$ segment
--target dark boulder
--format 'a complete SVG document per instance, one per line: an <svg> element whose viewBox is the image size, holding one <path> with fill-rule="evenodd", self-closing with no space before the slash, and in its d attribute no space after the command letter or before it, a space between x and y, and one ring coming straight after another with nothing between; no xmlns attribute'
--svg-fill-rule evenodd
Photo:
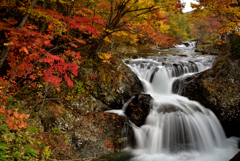
<svg viewBox="0 0 240 161"><path fill-rule="evenodd" d="M127 116L135 125L139 127L145 123L146 117L148 116L151 106L150 108L150 103L152 99L152 98L149 94L145 94L141 93L137 95L136 95L134 99L130 102L125 111L125 113Z"/></svg>

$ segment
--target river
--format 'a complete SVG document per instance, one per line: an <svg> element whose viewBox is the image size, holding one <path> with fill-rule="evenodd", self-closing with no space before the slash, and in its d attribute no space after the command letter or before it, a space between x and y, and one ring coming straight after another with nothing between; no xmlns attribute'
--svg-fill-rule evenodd
<svg viewBox="0 0 240 161"><path fill-rule="evenodd" d="M198 102L190 100L188 98L181 96L182 87L181 84L185 77L198 73L211 68L215 58L215 56L207 55L202 55L199 53L194 52L194 43L189 43L189 45L176 45L176 47L171 49L161 50L154 53L139 53L143 56L123 60L141 80L144 87L144 92L152 96L151 109L144 125L140 127L132 125L135 135L136 142L137 144L135 148L128 148L123 150L130 152L133 156L129 161L227 161L233 157L238 151L237 144L238 138L233 137L227 138L220 123L217 118L211 110L204 107ZM125 106L121 111L116 113L123 114L126 107ZM117 112L113 110L112 112Z"/></svg>

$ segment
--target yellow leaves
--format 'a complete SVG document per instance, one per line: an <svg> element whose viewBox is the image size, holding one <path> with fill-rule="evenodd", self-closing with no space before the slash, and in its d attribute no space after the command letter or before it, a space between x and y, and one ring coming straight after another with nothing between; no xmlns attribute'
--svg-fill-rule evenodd
<svg viewBox="0 0 240 161"><path fill-rule="evenodd" d="M66 100L70 100L73 99L73 96L71 96L67 95L69 96L65 97Z"/></svg>
<svg viewBox="0 0 240 161"><path fill-rule="evenodd" d="M110 38L106 37L103 39L103 40L109 43L112 43L112 41L108 39Z"/></svg>
<svg viewBox="0 0 240 161"><path fill-rule="evenodd" d="M103 60L104 63L110 63L109 59L112 57L111 54L105 53L102 53L98 54L98 57Z"/></svg>
<svg viewBox="0 0 240 161"><path fill-rule="evenodd" d="M44 86L42 84L38 84L37 86L38 88L42 88Z"/></svg>
<svg viewBox="0 0 240 161"><path fill-rule="evenodd" d="M4 46L9 46L11 44L9 43L4 43Z"/></svg>
<svg viewBox="0 0 240 161"><path fill-rule="evenodd" d="M219 39L216 44L219 45L224 45L222 44L227 43L223 40Z"/></svg>
<svg viewBox="0 0 240 161"><path fill-rule="evenodd" d="M48 28L50 31L54 31L55 35L57 35L61 36L63 32L66 32L67 31L66 26L64 23L62 23L60 19L54 18L55 17L51 15L51 13L42 12L41 10L35 9L33 11L29 13L31 17L33 17L35 19L40 19L44 18L48 23L50 23L48 27Z"/></svg>
<svg viewBox="0 0 240 161"><path fill-rule="evenodd" d="M118 31L120 32L113 33L113 35L123 37L129 36L129 33L128 33L124 31Z"/></svg>
<svg viewBox="0 0 240 161"><path fill-rule="evenodd" d="M105 29L105 32L112 33L113 33L113 30L107 29Z"/></svg>
<svg viewBox="0 0 240 161"><path fill-rule="evenodd" d="M2 44L5 46L7 46L14 45L13 41L6 43Z"/></svg>

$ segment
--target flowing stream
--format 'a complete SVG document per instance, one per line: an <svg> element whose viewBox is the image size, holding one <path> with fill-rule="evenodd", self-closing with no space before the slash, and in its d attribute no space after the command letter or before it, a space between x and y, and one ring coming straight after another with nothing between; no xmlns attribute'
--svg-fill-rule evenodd
<svg viewBox="0 0 240 161"><path fill-rule="evenodd" d="M130 161L227 161L233 157L237 152L237 138L226 138L225 134L218 120L212 111L204 107L198 102L190 100L187 98L180 95L182 87L178 80L183 80L183 78L205 70L211 67L215 56L199 55L193 51L194 44L190 44L187 48L185 45L179 45L175 48L161 51L160 56L151 56L143 58L142 57L135 59L125 60L125 62L137 75L144 85L144 92L152 96L151 110L144 125L140 127L132 126L134 130L137 146L135 149L130 149L134 156ZM123 114L126 107L125 106L122 111ZM172 53L169 55L166 53L168 52ZM173 86L174 82L178 84Z"/></svg>

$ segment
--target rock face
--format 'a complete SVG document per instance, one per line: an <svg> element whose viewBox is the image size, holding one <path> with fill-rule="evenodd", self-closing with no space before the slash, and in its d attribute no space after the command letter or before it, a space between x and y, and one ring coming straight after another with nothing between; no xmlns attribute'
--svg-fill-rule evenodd
<svg viewBox="0 0 240 161"><path fill-rule="evenodd" d="M57 118L53 125L70 135L70 144L74 145L75 151L79 153L80 158L84 159L97 157L107 153L111 153L115 151L119 151L123 148L127 146L127 143L131 144L133 143L127 141L132 139L133 134L128 124L128 119L137 116L134 111L129 112L129 118L108 113L103 112L110 109L121 109L125 102L126 102L133 96L137 95L138 100L131 103L131 110L133 106L146 111L148 107L142 104L141 100L150 99L149 97L139 95L143 90L141 82L135 74L120 60L116 59L109 62L111 64L106 67L101 66L94 72L99 74L98 75L97 79L87 79L85 83L90 87L87 95L81 98L77 98L70 101L64 101L65 107L70 109L73 113L67 112L64 116ZM93 69L89 68L82 68L82 73L89 75L93 73ZM146 117L146 113L142 111L140 113L142 118ZM132 119L140 122L140 118L136 118Z"/></svg>
<svg viewBox="0 0 240 161"><path fill-rule="evenodd" d="M136 95L134 99L129 103L128 107L127 107L125 112L128 117L135 125L139 127L143 125L145 122L146 118L148 115L151 107L150 106L150 102L152 98L149 94L145 94L141 93L137 95Z"/></svg>
<svg viewBox="0 0 240 161"><path fill-rule="evenodd" d="M210 108L215 113L222 124L224 129L227 136L240 136L240 118L239 120L240 112L240 79L239 81L240 75L240 60L232 60L228 58L224 58L216 61L216 62L212 69L206 71L200 74L188 78L185 82L185 86L182 94L192 100L196 100L202 104L207 108Z"/></svg>

